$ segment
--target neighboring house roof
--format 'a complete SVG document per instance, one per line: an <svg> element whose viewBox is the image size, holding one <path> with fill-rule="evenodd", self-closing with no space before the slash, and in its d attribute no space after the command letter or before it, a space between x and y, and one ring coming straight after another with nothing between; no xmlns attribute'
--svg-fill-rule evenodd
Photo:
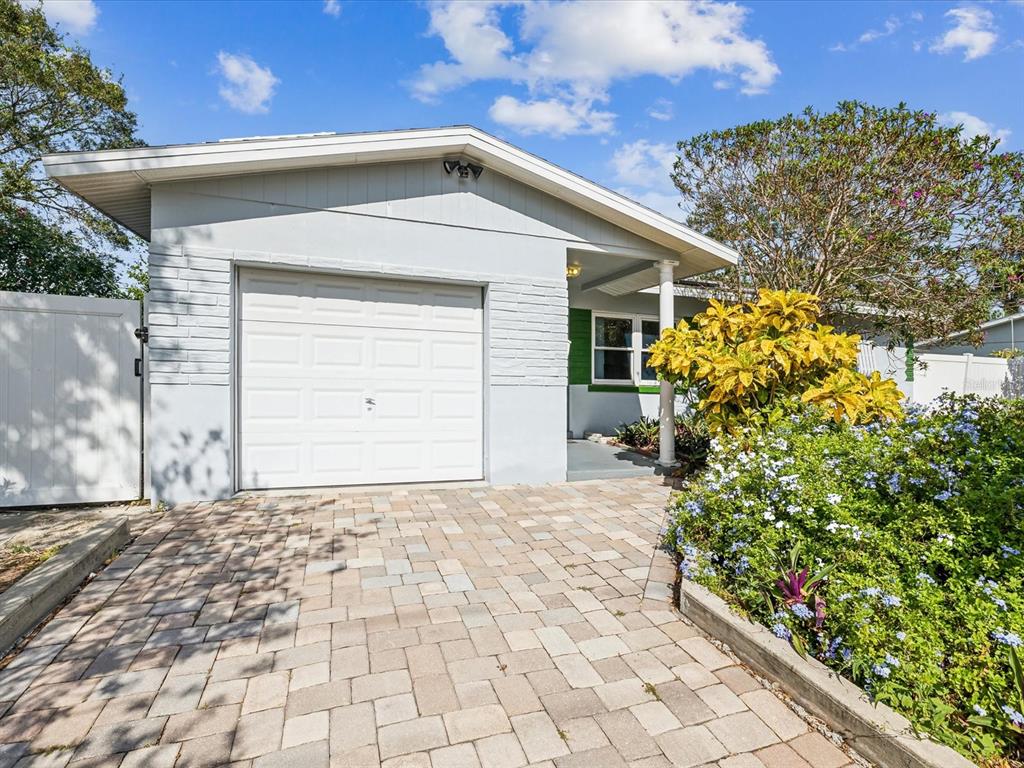
<svg viewBox="0 0 1024 768"><path fill-rule="evenodd" d="M1024 320L1024 311L1010 315L1006 315L986 322L979 325L977 329L983 331L1003 325L1007 323ZM974 330L963 330L952 334L944 338L933 338L922 341L914 346L921 347L936 345L948 345L950 341L967 335Z"/></svg>
<svg viewBox="0 0 1024 768"><path fill-rule="evenodd" d="M457 126L445 128L345 134L316 134L224 140L215 142L45 155L42 160L46 172L62 185L141 237L150 239L150 185L162 182L338 165L462 157L552 195L683 256L693 272L714 270L737 262L736 251L634 201L594 183L471 126Z"/></svg>

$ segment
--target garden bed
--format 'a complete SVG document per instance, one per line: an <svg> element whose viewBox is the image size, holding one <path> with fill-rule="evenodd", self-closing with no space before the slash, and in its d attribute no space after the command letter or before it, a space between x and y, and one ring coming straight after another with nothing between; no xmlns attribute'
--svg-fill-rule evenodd
<svg viewBox="0 0 1024 768"><path fill-rule="evenodd" d="M860 686L872 702L885 704L906 716L915 729L985 765L1020 765L1024 752L1024 686L1018 660L1024 621L1024 402L948 400L929 414L910 413L905 420L864 427L824 423L813 413L796 417L762 437L724 439L713 444L707 471L690 482L674 503L675 519L666 536L680 559L681 575L704 587L802 653Z"/></svg>

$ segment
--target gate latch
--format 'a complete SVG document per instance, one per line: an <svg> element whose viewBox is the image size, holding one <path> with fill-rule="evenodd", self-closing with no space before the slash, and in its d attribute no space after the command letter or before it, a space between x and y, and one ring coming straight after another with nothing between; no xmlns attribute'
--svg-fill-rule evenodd
<svg viewBox="0 0 1024 768"><path fill-rule="evenodd" d="M135 329L134 334L137 339L143 343L148 343L149 339L149 331L148 326L142 326Z"/></svg>
<svg viewBox="0 0 1024 768"><path fill-rule="evenodd" d="M143 373L143 362L142 358L134 358L134 375L137 377L142 377Z"/></svg>

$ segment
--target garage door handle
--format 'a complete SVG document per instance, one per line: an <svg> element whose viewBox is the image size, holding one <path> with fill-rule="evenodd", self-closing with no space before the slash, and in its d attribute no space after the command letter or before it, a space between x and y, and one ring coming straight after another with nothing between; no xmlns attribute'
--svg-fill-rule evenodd
<svg viewBox="0 0 1024 768"><path fill-rule="evenodd" d="M371 397L365 397L365 404L370 407L376 406L375 405L375 399Z"/></svg>

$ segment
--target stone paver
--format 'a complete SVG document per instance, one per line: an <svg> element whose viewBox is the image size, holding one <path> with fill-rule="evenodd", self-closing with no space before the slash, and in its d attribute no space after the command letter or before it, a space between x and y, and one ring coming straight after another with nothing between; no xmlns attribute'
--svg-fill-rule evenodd
<svg viewBox="0 0 1024 768"><path fill-rule="evenodd" d="M658 478L549 485L339 492L298 496L247 496L227 501L177 506L155 522L69 603L0 673L0 763L41 765L292 766L420 768L523 768L711 766L734 768L793 765L845 768L851 756L826 739L670 608L669 573L651 574L650 563L670 489Z"/></svg>

